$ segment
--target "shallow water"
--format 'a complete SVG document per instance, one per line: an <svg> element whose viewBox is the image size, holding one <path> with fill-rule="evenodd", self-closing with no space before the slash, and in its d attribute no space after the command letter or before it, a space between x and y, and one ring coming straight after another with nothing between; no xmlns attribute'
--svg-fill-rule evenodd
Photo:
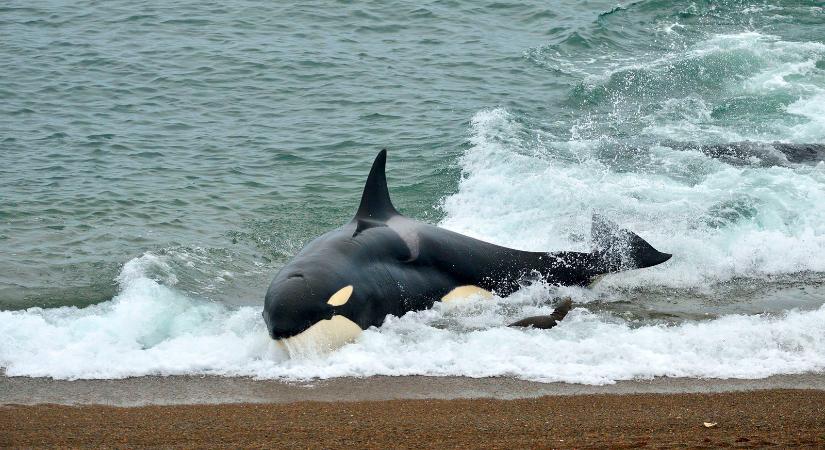
<svg viewBox="0 0 825 450"><path fill-rule="evenodd" d="M40 8L16 1L0 7L0 262L0 364L9 374L71 378L112 378L153 374L209 374L296 378L383 374L514 376L531 380L597 383L654 376L745 377L824 370L825 357L825 164L730 164L698 152L661 145L668 142L715 143L743 141L825 143L825 8L818 2L639 2L617 5L610 2L490 2L377 3L300 5L192 2L164 8L147 2L54 3ZM389 148L388 176L395 205L407 215L503 245L532 250L588 249L590 214L604 213L675 257L662 267L607 277L589 290L532 286L508 299L476 300L392 319L333 356L304 355L288 361L268 344L259 314L263 293L275 272L311 238L350 219L372 158L381 147ZM502 329L508 320L552 310L552 297L571 294L581 306L553 333Z"/></svg>

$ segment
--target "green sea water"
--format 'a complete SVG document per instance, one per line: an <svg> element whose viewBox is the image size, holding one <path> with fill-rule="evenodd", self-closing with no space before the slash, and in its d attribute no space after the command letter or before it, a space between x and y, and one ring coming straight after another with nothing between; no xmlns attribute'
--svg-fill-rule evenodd
<svg viewBox="0 0 825 450"><path fill-rule="evenodd" d="M176 289L228 304L258 305L272 274L309 239L350 219L370 162L381 147L391 151L388 174L395 203L408 215L433 223L465 217L445 206L474 169L458 159L477 146L473 120L486 111L502 111L519 130L500 139L504 156L491 171L507 172L511 159L521 157L575 161L586 147L589 157L616 162L581 177L594 184L601 170L639 172L639 177L662 176L661 166L673 166L667 176L679 183L695 183L709 172L705 161L652 161L621 150L628 145L669 139L709 143L748 139L805 142L823 140L825 87L825 13L822 2L687 1L435 2L144 2L9 2L0 9L0 309L91 304L111 299L119 289L115 279L125 263L144 254L179 255L171 261ZM725 214L755 216L764 205L758 196L731 198L708 223L725 224ZM484 233L484 222L511 223L511 210L478 218L478 234L507 243L507 231ZM817 184L792 190L792 196L825 189ZM795 272L817 272L822 256ZM574 220L586 231L587 210ZM775 226L793 238L803 232ZM553 233L544 224L535 233ZM561 191L575 196L573 185Z"/></svg>

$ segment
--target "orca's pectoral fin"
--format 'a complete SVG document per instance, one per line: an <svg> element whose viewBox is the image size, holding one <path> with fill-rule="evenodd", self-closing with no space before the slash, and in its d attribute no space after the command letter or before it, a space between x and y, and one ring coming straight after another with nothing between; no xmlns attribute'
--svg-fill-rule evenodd
<svg viewBox="0 0 825 450"><path fill-rule="evenodd" d="M565 297L561 301L558 307L548 316L537 316L529 317L508 325L510 327L531 327L541 329L549 329L557 325L560 321L564 319L572 307L572 299L569 297Z"/></svg>
<svg viewBox="0 0 825 450"><path fill-rule="evenodd" d="M594 252L598 257L598 273L606 273L650 267L660 264L670 259L672 255L660 252L636 234L620 227L615 223L595 213L592 219L592 226L591 233L594 246Z"/></svg>

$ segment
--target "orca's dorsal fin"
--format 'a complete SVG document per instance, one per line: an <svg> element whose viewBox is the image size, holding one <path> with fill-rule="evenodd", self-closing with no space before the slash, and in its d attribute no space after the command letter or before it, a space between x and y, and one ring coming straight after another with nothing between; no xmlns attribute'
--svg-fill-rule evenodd
<svg viewBox="0 0 825 450"><path fill-rule="evenodd" d="M382 149L378 154L373 164L364 188L359 208L355 216L355 220L363 219L384 221L395 215L399 214L392 204L389 194L385 175L386 155L386 149Z"/></svg>

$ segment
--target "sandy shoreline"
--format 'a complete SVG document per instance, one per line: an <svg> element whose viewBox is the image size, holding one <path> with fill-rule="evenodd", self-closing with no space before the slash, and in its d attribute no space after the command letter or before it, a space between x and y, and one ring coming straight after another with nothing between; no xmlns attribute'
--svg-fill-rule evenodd
<svg viewBox="0 0 825 450"><path fill-rule="evenodd" d="M144 377L119 380L60 381L42 378L0 377L0 447L127 447L338 448L421 448L437 446L443 448L616 448L677 446L684 447L794 447L823 448L825 442L825 374L778 375L760 380L715 380L659 378L647 381L627 381L601 387L558 383L543 384L507 378L403 377L341 378L300 383L221 377ZM718 424L707 429L705 422Z"/></svg>
<svg viewBox="0 0 825 450"><path fill-rule="evenodd" d="M773 389L804 389L825 391L825 373L774 376L758 380L669 378L658 378L650 380L621 381L611 385L596 386L564 383L539 383L503 377L494 378L438 377L411 376L398 377L341 378L303 382L291 382L210 376L141 377L118 380L82 380L70 381L23 377L0 377L0 404L95 404L115 406L166 405L177 404L280 403L307 401L369 401L403 399L461 399L488 398L504 400L564 395L658 393L706 393L747 391Z"/></svg>
<svg viewBox="0 0 825 450"><path fill-rule="evenodd" d="M338 402L256 403L148 406L125 408L95 405L9 405L0 407L0 447L130 447L335 448L528 448L596 448L679 447L702 448L737 447L822 448L825 444L825 390L760 390L722 393L562 395L513 400L481 399L443 400L405 400ZM704 422L716 424L708 429Z"/></svg>

